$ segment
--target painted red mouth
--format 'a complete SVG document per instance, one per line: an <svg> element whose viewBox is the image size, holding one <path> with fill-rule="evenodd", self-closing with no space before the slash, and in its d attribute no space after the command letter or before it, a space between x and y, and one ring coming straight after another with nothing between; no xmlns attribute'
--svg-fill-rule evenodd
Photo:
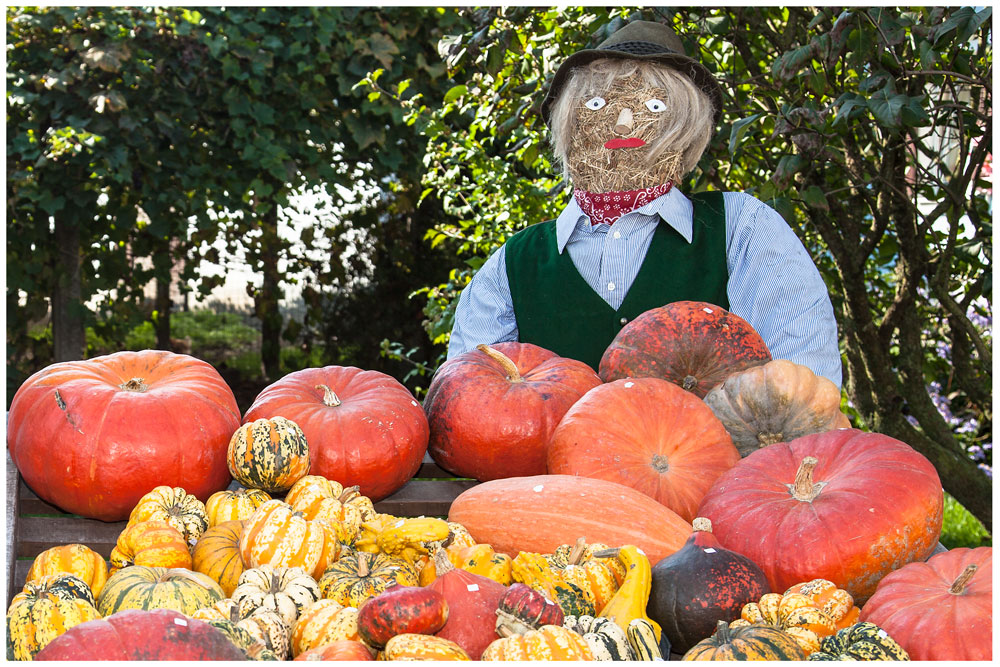
<svg viewBox="0 0 1000 667"><path fill-rule="evenodd" d="M610 149L631 148L644 146L647 142L637 137L620 139L618 138L607 141L604 145L605 148Z"/></svg>

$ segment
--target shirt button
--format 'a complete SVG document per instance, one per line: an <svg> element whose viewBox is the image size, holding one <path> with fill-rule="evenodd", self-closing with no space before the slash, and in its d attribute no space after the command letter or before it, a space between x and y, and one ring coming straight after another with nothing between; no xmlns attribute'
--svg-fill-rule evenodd
<svg viewBox="0 0 1000 667"><path fill-rule="evenodd" d="M608 286L608 290L612 292L615 288L615 284L613 282L609 282Z"/></svg>
<svg viewBox="0 0 1000 667"><path fill-rule="evenodd" d="M615 231L612 238L619 239L621 236L620 232L616 231Z"/></svg>
<svg viewBox="0 0 1000 667"><path fill-rule="evenodd" d="M627 324L628 323L628 319L624 317L623 316L620 320L620 324L623 326Z"/></svg>

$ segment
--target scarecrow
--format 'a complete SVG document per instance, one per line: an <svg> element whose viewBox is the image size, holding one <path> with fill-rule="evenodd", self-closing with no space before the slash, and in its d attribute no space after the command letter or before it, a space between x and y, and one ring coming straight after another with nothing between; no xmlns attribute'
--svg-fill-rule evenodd
<svg viewBox="0 0 1000 667"><path fill-rule="evenodd" d="M721 118L723 94L717 79L701 64L686 55L679 38L667 25L637 20L622 27L596 48L573 53L557 70L541 110L550 131L553 152L574 189L572 199L556 220L533 225L510 238L481 268L459 297L448 354L449 358L485 343L516 341L532 343L597 368L603 352L621 328L643 312L676 301L687 300L712 302L747 320L764 339L774 358L790 359L841 385L841 366L834 315L825 284L805 248L777 212L752 196L741 192L707 192L686 196L677 185L697 164Z"/></svg>

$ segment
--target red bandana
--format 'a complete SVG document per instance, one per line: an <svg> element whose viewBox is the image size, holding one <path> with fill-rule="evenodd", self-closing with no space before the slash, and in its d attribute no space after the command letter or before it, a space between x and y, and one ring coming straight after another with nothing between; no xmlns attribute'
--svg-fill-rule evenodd
<svg viewBox="0 0 1000 667"><path fill-rule="evenodd" d="M611 225L623 215L642 207L667 193L671 187L672 183L668 183L638 190L621 191L601 193L593 193L580 190L574 190L574 197L583 212L589 216L592 225L605 223Z"/></svg>

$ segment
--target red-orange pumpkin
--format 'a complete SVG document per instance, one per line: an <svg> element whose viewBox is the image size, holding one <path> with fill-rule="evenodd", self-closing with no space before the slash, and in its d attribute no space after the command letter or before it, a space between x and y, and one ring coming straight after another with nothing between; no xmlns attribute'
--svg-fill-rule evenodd
<svg viewBox="0 0 1000 667"><path fill-rule="evenodd" d="M231 390L213 366L192 357L163 351L148 350L139 352L124 351L87 360L55 363L32 375L19 388L12 401L8 422L8 445L12 459L28 486L44 500L74 514L106 521L125 520L141 497L159 485L180 486L203 501L231 481L225 460L229 439L239 425L239 410Z"/></svg>
<svg viewBox="0 0 1000 667"><path fill-rule="evenodd" d="M599 366L600 378L606 382L628 377L659 377L672 382L702 398L714 387L725 380L730 374L770 361L771 355L763 339L745 320L716 305L704 302L680 301L647 311L623 327L604 353Z"/></svg>
<svg viewBox="0 0 1000 667"><path fill-rule="evenodd" d="M618 379L594 388L570 408L554 432L547 451L548 473L578 475L621 483L648 495L671 509L687 521L692 521L701 502L713 482L741 458L725 428L707 405L692 394L667 381L656 378Z"/></svg>
<svg viewBox="0 0 1000 667"><path fill-rule="evenodd" d="M787 443L776 443L749 455L714 482L698 513L711 520L715 536L725 547L745 555L761 567L774 591L783 591L800 582L819 578L828 580L850 593L859 605L869 598L882 577L907 563L924 560L934 551L942 526L943 494L939 477L931 462L906 444L884 435L849 428L804 436Z"/></svg>
<svg viewBox="0 0 1000 667"><path fill-rule="evenodd" d="M449 360L435 374L424 402L431 428L429 453L440 466L456 474L484 481L508 477L544 474L546 470L545 450L554 430L567 410L587 391L601 384L600 378L583 362L561 357L543 348L528 343L504 342L472 350Z"/></svg>
<svg viewBox="0 0 1000 667"><path fill-rule="evenodd" d="M301 428L309 444L310 474L337 481L345 486L359 485L362 494L376 501L386 497L404 485L416 472L426 451L429 431L426 417L420 405L403 385L387 374L352 367L329 366L321 368L310 368L291 373L265 388L257 397L244 417L244 424L259 419L280 416L293 421Z"/></svg>
<svg viewBox="0 0 1000 667"><path fill-rule="evenodd" d="M540 475L488 481L462 492L451 504L448 520L464 525L477 542L491 544L497 552L516 556L519 552L552 553L561 545L574 543L582 536L586 541L620 545L629 544L639 546L653 564L679 550L691 534L692 527L673 511L644 494L624 485L604 480L565 475Z"/></svg>
<svg viewBox="0 0 1000 667"><path fill-rule="evenodd" d="M883 629L905 649L912 660L927 661L992 660L992 547L959 548L936 555L925 562L910 563L891 573L881 580L875 593L862 608L860 620L873 623Z"/></svg>

